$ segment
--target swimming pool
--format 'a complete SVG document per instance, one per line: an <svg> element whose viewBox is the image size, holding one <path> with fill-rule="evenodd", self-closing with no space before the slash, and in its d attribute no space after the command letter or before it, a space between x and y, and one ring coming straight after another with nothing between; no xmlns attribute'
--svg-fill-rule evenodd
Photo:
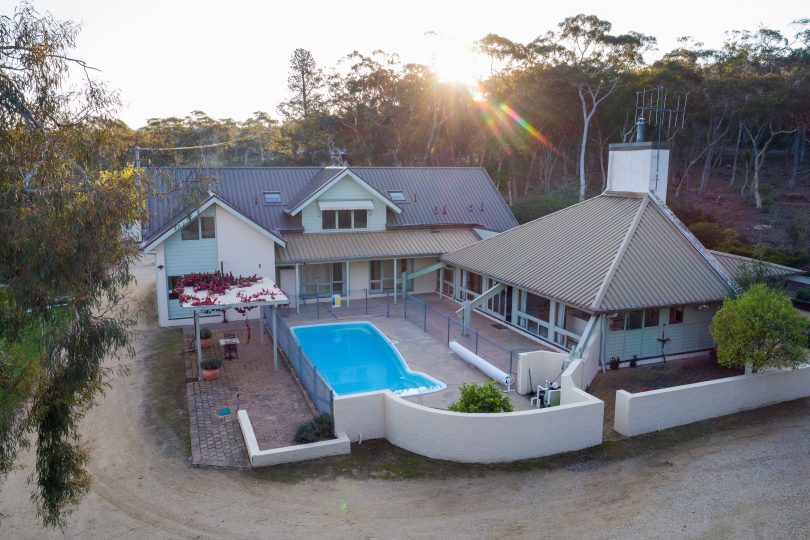
<svg viewBox="0 0 810 540"><path fill-rule="evenodd" d="M371 323L364 321L294 327L290 330L306 355L337 394L342 395L388 389L401 396L407 396L434 392L446 388L445 384L423 373L411 371L391 341Z"/></svg>

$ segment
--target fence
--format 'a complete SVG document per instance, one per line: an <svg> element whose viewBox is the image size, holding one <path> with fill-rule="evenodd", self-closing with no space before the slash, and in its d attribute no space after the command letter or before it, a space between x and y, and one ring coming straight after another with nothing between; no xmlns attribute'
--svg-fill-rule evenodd
<svg viewBox="0 0 810 540"><path fill-rule="evenodd" d="M391 291L372 292L367 289L360 289L341 296L341 307L332 307L330 297L322 296L317 298L309 296L291 297L289 307L280 311L281 319L307 321L327 319L331 320L367 316L379 316L391 318L401 318L407 320L441 342L448 343L453 340L482 357L500 369L516 377L517 361L517 351L503 346L471 328L464 334L460 320L435 308L419 298L409 294L403 300L401 292L396 295ZM296 312L296 300L299 304Z"/></svg>
<svg viewBox="0 0 810 540"><path fill-rule="evenodd" d="M272 336L287 358L289 363L307 392L316 408L321 413L328 413L333 416L333 391L331 387L304 353L298 343L294 338L290 329L283 318L279 317L277 321L277 336ZM272 334L271 310L266 310L266 316L265 320L266 326Z"/></svg>

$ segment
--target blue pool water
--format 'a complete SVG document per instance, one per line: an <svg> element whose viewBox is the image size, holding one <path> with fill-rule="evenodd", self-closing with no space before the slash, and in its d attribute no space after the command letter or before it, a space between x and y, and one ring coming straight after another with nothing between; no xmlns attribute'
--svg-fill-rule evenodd
<svg viewBox="0 0 810 540"><path fill-rule="evenodd" d="M342 395L388 389L401 396L429 393L446 388L445 384L422 373L411 371L391 342L370 322L349 322L295 327L290 330L306 355L338 395Z"/></svg>

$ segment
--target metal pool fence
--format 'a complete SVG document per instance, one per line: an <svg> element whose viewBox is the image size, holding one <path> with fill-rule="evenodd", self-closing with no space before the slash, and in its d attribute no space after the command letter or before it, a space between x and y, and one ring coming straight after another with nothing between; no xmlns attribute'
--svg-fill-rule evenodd
<svg viewBox="0 0 810 540"><path fill-rule="evenodd" d="M284 353L291 367L298 377L302 385L309 395L318 412L333 415L333 390L306 355L294 338L290 329L285 320L279 316L277 323L277 336L273 336ZM272 314L270 310L266 310L265 324L272 336L272 323L270 319Z"/></svg>
<svg viewBox="0 0 810 540"><path fill-rule="evenodd" d="M365 289L358 289L341 296L340 307L332 307L330 295L290 297L290 306L279 311L279 321L287 320L304 321L335 320L369 316L376 316L405 319L436 339L446 344L453 340L485 359L503 371L516 376L518 350L505 347L472 328L468 329L467 335L463 335L461 321L457 318L443 313L419 298L409 294L403 299L401 292L395 297L392 291L382 291L376 292ZM298 310L294 309L298 301ZM282 345L286 354L287 349Z"/></svg>

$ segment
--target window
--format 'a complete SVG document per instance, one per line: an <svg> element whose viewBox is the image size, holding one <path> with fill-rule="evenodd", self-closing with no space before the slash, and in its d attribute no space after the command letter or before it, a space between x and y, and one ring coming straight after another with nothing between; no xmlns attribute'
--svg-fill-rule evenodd
<svg viewBox="0 0 810 540"><path fill-rule="evenodd" d="M177 282L182 276L168 276L168 300L178 300L179 296L174 292Z"/></svg>
<svg viewBox="0 0 810 540"><path fill-rule="evenodd" d="M200 218L201 230L201 238L206 239L215 238L215 219L213 216L209 217L204 216Z"/></svg>
<svg viewBox="0 0 810 540"><path fill-rule="evenodd" d="M388 194L389 194L389 198L394 202L404 202L406 201L406 197L403 191L389 191Z"/></svg>
<svg viewBox="0 0 810 540"><path fill-rule="evenodd" d="M368 214L367 210L354 210L353 218L354 220L354 229L363 229L367 228L368 224Z"/></svg>
<svg viewBox="0 0 810 540"><path fill-rule="evenodd" d="M625 330L636 330L642 328L643 315L643 311L632 311L627 313L626 318L627 318L626 323Z"/></svg>
<svg viewBox="0 0 810 540"><path fill-rule="evenodd" d="M215 232L215 216L203 216L193 220L184 227L181 232L181 240L188 240L211 239L216 237Z"/></svg>
<svg viewBox="0 0 810 540"><path fill-rule="evenodd" d="M199 223L197 219L194 219L183 228L181 232L181 240L199 240Z"/></svg>
<svg viewBox="0 0 810 540"><path fill-rule="evenodd" d="M397 268L395 269L393 260L382 260L370 261L370 270L369 291L375 293L381 293L394 288L394 272L396 269L397 275L397 288L401 291L402 285L400 281L402 272L411 273L413 268L413 259L397 259ZM407 283L407 290L413 290L413 282L412 280Z"/></svg>
<svg viewBox="0 0 810 540"><path fill-rule="evenodd" d="M550 314L550 300L530 293L526 293L526 300L525 313L530 316L548 323Z"/></svg>
<svg viewBox="0 0 810 540"><path fill-rule="evenodd" d="M656 327L659 325L660 311L659 309L649 309L644 311L644 327Z"/></svg>
<svg viewBox="0 0 810 540"><path fill-rule="evenodd" d="M337 218L336 211L332 210L327 210L322 212L322 228L326 230L331 229L336 229L337 223Z"/></svg>
<svg viewBox="0 0 810 540"><path fill-rule="evenodd" d="M352 229L352 210L337 210L337 225L338 229Z"/></svg>
<svg viewBox="0 0 810 540"><path fill-rule="evenodd" d="M368 227L368 210L322 210L322 228L325 230L333 230L337 229L341 230L360 229L364 229Z"/></svg>
<svg viewBox="0 0 810 540"><path fill-rule="evenodd" d="M264 204L281 204L281 196L280 192L263 192Z"/></svg>
<svg viewBox="0 0 810 540"><path fill-rule="evenodd" d="M624 327L625 317L623 313L609 319L609 331L623 331Z"/></svg>
<svg viewBox="0 0 810 540"><path fill-rule="evenodd" d="M678 306L676 307L670 307L669 312L669 323L670 325L683 323L684 314L684 310L683 306Z"/></svg>

